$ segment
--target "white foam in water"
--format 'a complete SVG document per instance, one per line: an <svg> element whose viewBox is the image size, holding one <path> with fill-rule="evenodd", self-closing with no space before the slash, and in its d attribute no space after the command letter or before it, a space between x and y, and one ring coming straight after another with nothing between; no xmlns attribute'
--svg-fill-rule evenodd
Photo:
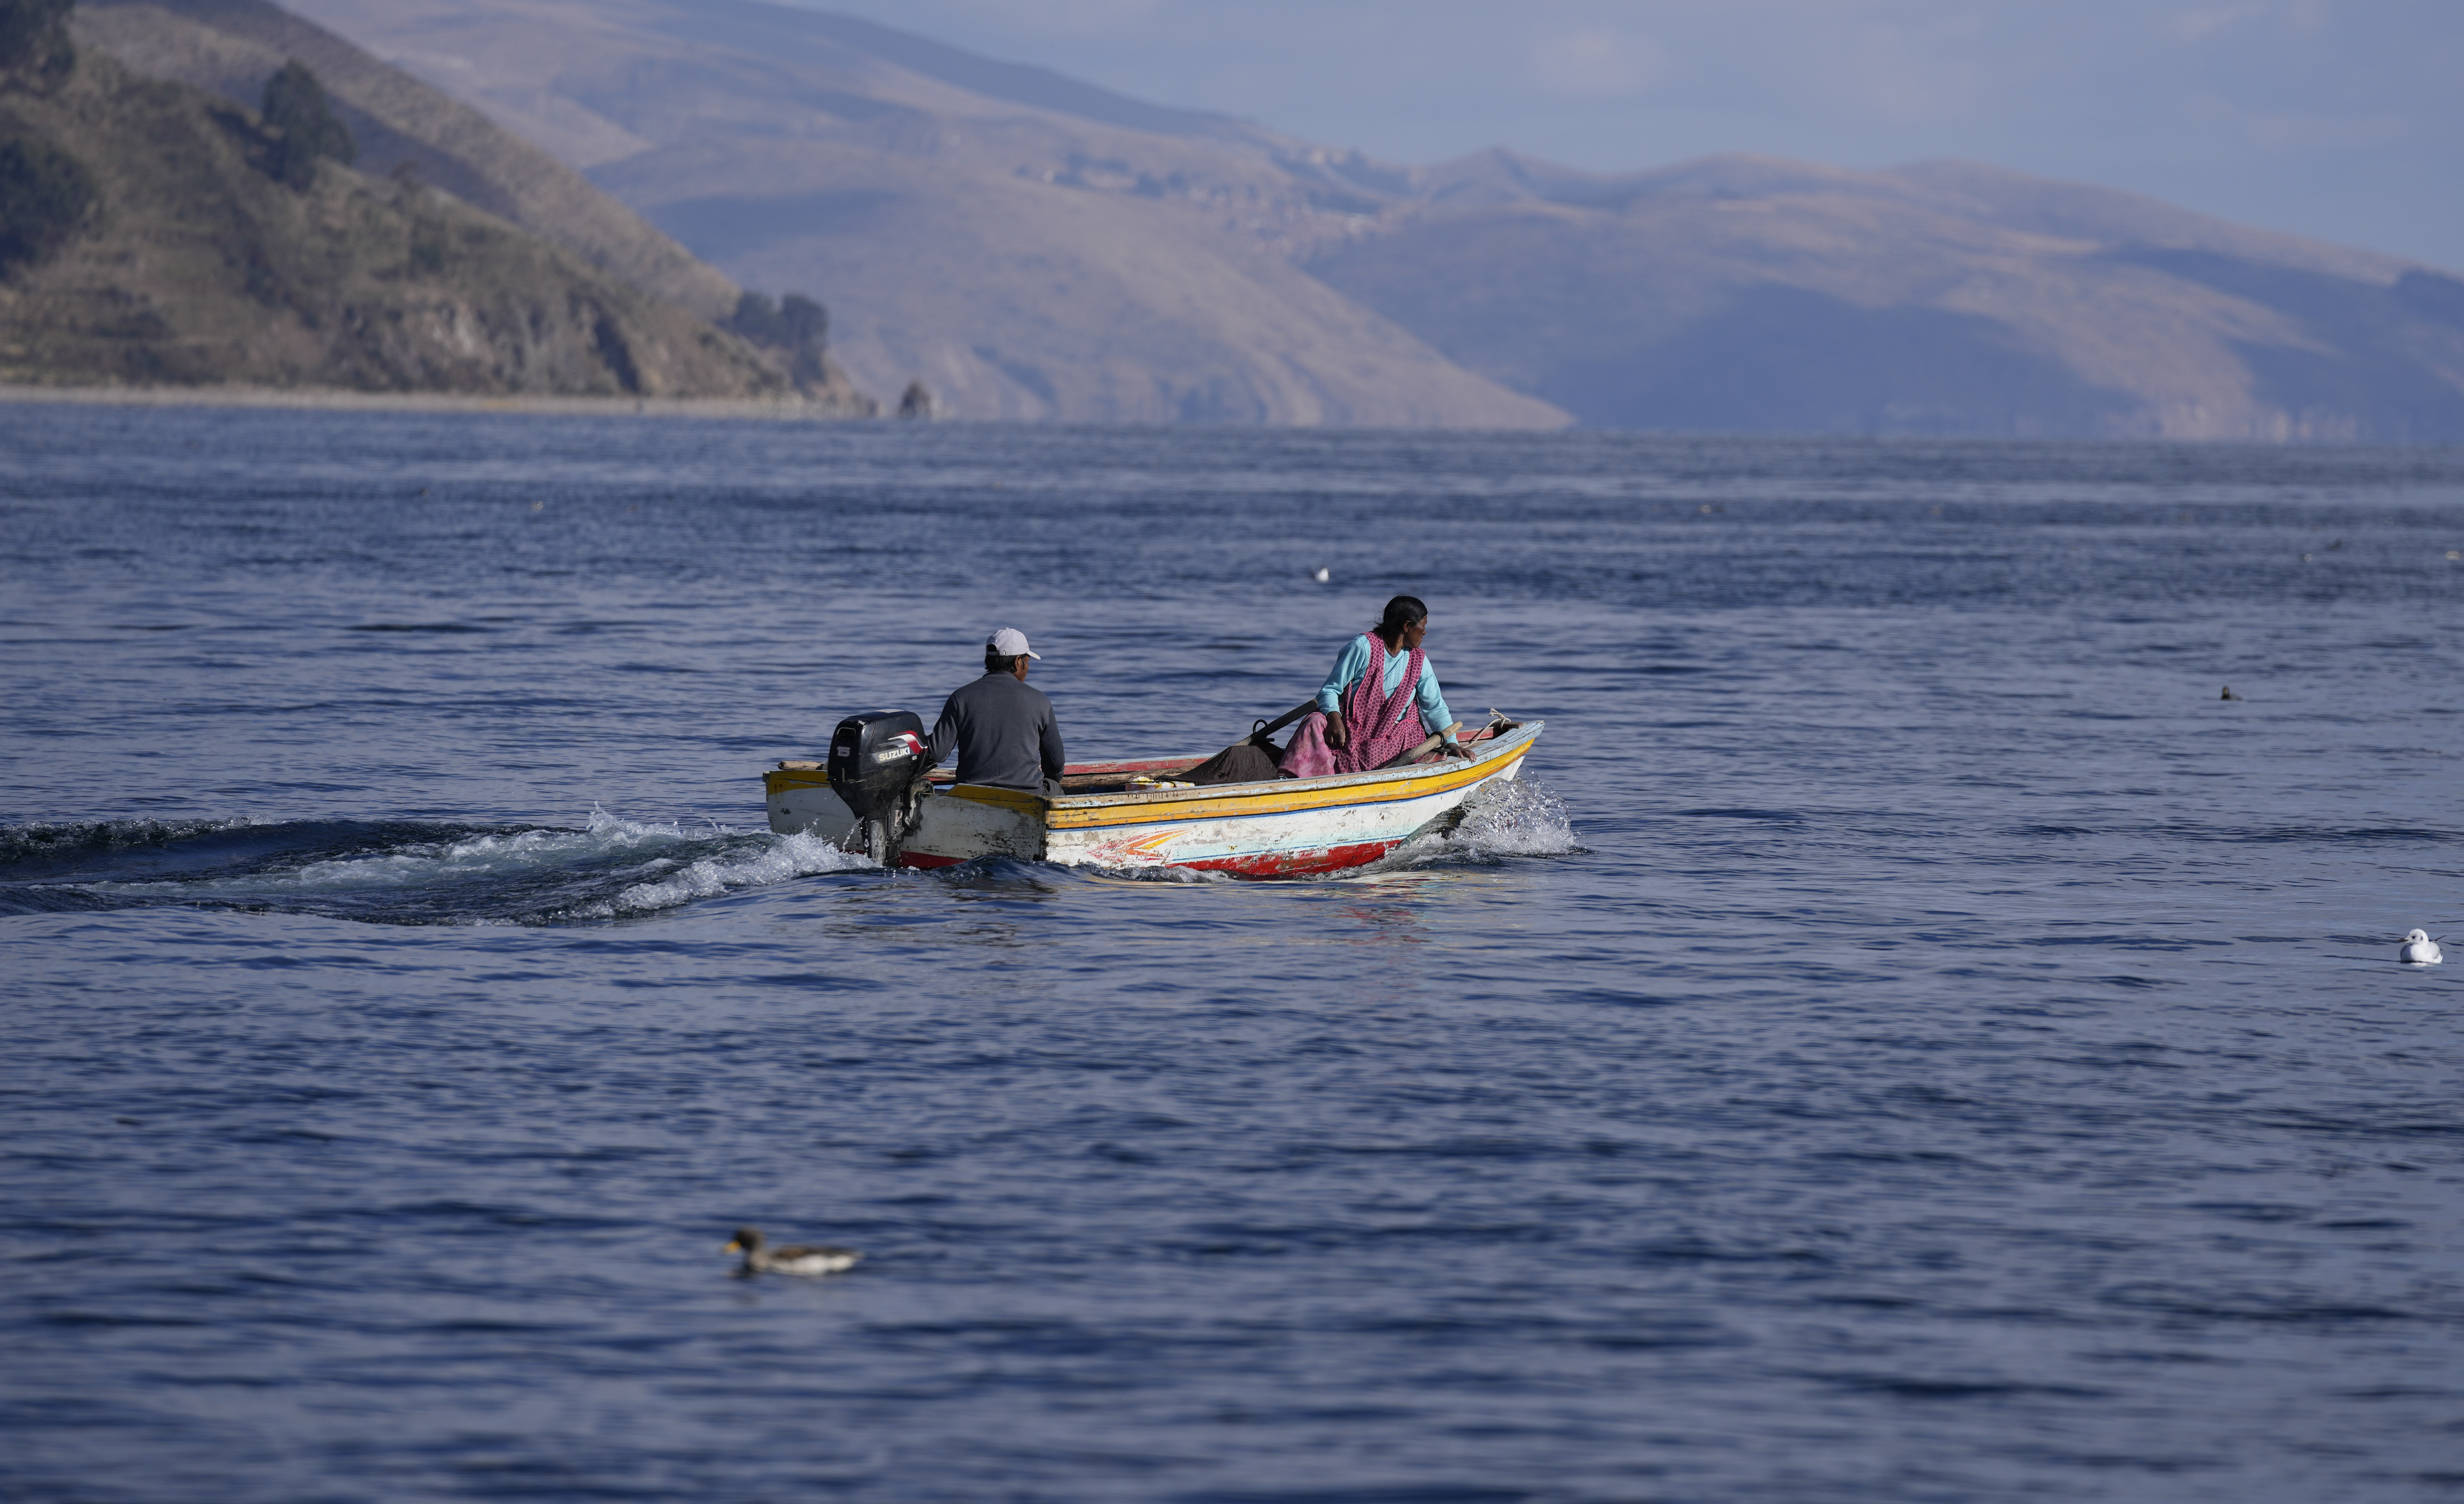
<svg viewBox="0 0 2464 1504"><path fill-rule="evenodd" d="M1465 802L1462 820L1450 833L1408 843L1388 858L1389 863L1562 855L1583 851L1572 828L1564 803L1544 786L1530 780L1491 781Z"/></svg>
<svg viewBox="0 0 2464 1504"><path fill-rule="evenodd" d="M138 818L88 823L52 824L44 823L0 826L0 861L20 861L32 858L76 856L158 847L196 837L250 829L266 823L253 817L231 817L215 820L164 820Z"/></svg>
<svg viewBox="0 0 2464 1504"><path fill-rule="evenodd" d="M294 893L350 892L505 878L569 868L582 860L632 850L653 852L662 847L735 833L716 827L692 833L674 822L663 825L626 821L595 807L584 829L540 829L469 837L457 841L410 843L380 854L314 861L288 873L267 873L215 882L187 881L176 884L96 884L121 889L176 886L196 893L228 886L256 893L286 890ZM671 866L672 862L654 857L645 867Z"/></svg>
<svg viewBox="0 0 2464 1504"><path fill-rule="evenodd" d="M738 888L764 885L812 874L871 867L868 858L847 853L816 837L743 831L712 824L699 828L625 820L595 807L583 829L536 829L440 842L411 843L381 853L311 862L290 872L267 872L229 878L141 883L93 883L92 891L127 894L149 891L274 902L392 891L478 890L567 872L588 882L587 870L598 866L600 883L635 879L608 899L578 903L561 912L571 918L605 918L654 912ZM719 840L738 847L695 857L674 852L677 847L705 847ZM638 853L643 859L631 868L600 866L609 859ZM483 911L465 922L492 922Z"/></svg>
<svg viewBox="0 0 2464 1504"><path fill-rule="evenodd" d="M692 838L677 825L659 826L624 821L594 807L588 826L581 830L539 829L500 835L475 836L453 842L410 845L380 855L316 862L300 868L290 879L299 888L363 889L385 886L429 885L441 881L500 878L568 867L577 860L637 848L654 848Z"/></svg>
<svg viewBox="0 0 2464 1504"><path fill-rule="evenodd" d="M802 833L771 837L773 844L763 850L701 858L662 878L629 886L605 904L585 906L572 911L578 917L605 917L653 912L745 887L767 885L815 874L874 866L867 857L847 852L819 838Z"/></svg>
<svg viewBox="0 0 2464 1504"><path fill-rule="evenodd" d="M1582 851L1562 800L1537 782L1519 779L1489 784L1466 805L1464 818L1452 835L1454 846L1472 854L1532 856L1569 854Z"/></svg>

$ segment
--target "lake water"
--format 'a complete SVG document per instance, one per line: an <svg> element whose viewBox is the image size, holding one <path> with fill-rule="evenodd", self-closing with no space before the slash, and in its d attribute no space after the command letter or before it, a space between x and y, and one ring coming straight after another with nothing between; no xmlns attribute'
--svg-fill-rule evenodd
<svg viewBox="0 0 2464 1504"><path fill-rule="evenodd" d="M2342 1500L2453 1498L2464 1475L2464 968L2397 965L2402 933L2464 934L2464 452L735 424L0 407L0 1495L35 1501L839 1498L869 1501ZM1211 750L1312 690L1340 643L1402 589L1431 602L1429 650L1456 712L1548 719L1522 788L1444 841L1337 880L1159 882L1010 861L895 875L764 826L759 774L857 708L937 709L999 624L1029 632L1074 759ZM740 1223L868 1254L829 1280L734 1279L719 1246Z"/></svg>

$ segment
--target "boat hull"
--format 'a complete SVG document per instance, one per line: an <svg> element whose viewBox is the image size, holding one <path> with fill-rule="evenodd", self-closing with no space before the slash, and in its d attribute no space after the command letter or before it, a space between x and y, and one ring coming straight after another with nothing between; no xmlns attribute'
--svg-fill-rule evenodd
<svg viewBox="0 0 2464 1504"><path fill-rule="evenodd" d="M1194 788L1047 796L979 785L941 785L923 800L898 857L903 866L940 867L992 855L1113 869L1177 868L1258 877L1304 875L1368 865L1427 830L1444 829L1473 793L1491 781L1513 778L1543 725L1532 721L1474 748L1475 757L1352 775ZM854 820L819 771L781 770L765 779L773 830L815 834L844 845L853 834ZM1196 758L1084 765L1068 770L1076 778L1185 769Z"/></svg>

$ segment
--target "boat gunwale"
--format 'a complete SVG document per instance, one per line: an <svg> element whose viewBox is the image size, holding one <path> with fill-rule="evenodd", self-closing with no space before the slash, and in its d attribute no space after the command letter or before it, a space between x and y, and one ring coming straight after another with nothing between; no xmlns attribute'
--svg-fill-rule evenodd
<svg viewBox="0 0 2464 1504"><path fill-rule="evenodd" d="M1470 760L1422 763L1315 778L1049 797L1038 792L987 785L935 782L937 792L981 806L1003 808L1040 820L1049 829L1085 829L1144 822L1160 823L1305 812L1348 805L1386 804L1441 793L1492 777L1529 751L1547 722L1534 719L1483 744ZM814 771L780 769L764 775L770 794L825 784ZM1127 763L1186 762L1182 759L1130 759ZM1362 791L1353 798L1331 797L1355 790Z"/></svg>
<svg viewBox="0 0 2464 1504"><path fill-rule="evenodd" d="M1491 778L1528 752L1546 722L1534 719L1489 742L1467 763L1418 763L1319 778L1048 798L1039 793L988 785L957 785L942 792L970 802L1038 818L1051 830L1088 829L1126 824L1161 823L1307 812L1321 808L1399 802L1444 792Z"/></svg>
<svg viewBox="0 0 2464 1504"><path fill-rule="evenodd" d="M1527 747L1545 726L1545 721L1536 719L1520 723L1514 731L1479 745L1483 748L1462 765L1418 763L1309 779L1287 779L1107 794L1065 795L1057 798L1030 795L1055 809L1091 808L1223 796L1234 790L1247 789L1279 792L1315 791L1476 769L1519 741ZM957 785L972 789L987 785Z"/></svg>

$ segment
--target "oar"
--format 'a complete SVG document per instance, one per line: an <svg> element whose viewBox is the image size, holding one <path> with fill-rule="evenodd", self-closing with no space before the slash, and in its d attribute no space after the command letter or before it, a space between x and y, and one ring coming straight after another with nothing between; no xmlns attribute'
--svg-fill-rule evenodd
<svg viewBox="0 0 2464 1504"><path fill-rule="evenodd" d="M1313 698L1295 707L1269 722L1254 730L1250 735L1250 741L1267 737L1301 719L1317 707Z"/></svg>
<svg viewBox="0 0 2464 1504"><path fill-rule="evenodd" d="M1380 766L1380 770L1405 764L1414 762L1434 750L1442 742L1445 733L1460 731L1461 723L1455 721L1439 734L1430 736L1415 748L1399 755Z"/></svg>

